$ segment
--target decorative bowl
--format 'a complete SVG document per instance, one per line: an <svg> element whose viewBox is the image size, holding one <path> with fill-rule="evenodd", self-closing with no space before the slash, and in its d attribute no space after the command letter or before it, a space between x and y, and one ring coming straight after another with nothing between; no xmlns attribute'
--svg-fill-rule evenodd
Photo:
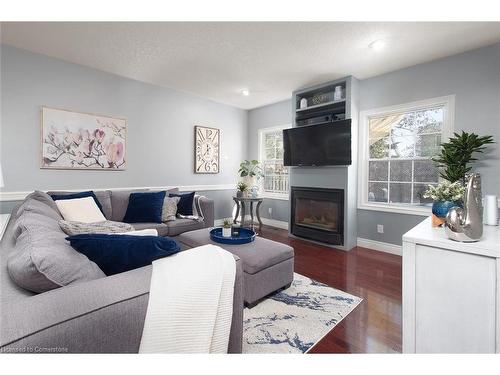
<svg viewBox="0 0 500 375"><path fill-rule="evenodd" d="M239 232L240 232L239 236L223 237L222 232L222 228L215 228L210 231L210 238L215 242L226 244L235 245L249 243L254 241L256 234L254 231L246 228L240 228Z"/></svg>

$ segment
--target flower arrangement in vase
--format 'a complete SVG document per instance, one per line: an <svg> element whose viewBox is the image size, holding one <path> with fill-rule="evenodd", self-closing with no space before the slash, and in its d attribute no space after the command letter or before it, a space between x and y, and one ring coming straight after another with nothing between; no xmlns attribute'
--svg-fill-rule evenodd
<svg viewBox="0 0 500 375"><path fill-rule="evenodd" d="M445 181L436 186L430 185L422 197L431 199L434 201L432 206L433 220L433 226L437 226L442 225L449 210L454 207L462 207L462 202L465 191L465 189L459 180L452 183Z"/></svg>
<svg viewBox="0 0 500 375"><path fill-rule="evenodd" d="M446 216L452 207L462 207L465 190L466 175L472 170L472 165L477 159L473 157L475 153L483 153L488 144L495 143L492 136L480 136L474 133L469 133L462 131L462 134L455 133L449 140L441 145L440 153L432 159L440 169L440 177L446 181L436 186L429 186L429 189L424 193L424 197L433 199L434 202L432 207L433 219L433 226L441 226L445 221Z"/></svg>
<svg viewBox="0 0 500 375"><path fill-rule="evenodd" d="M240 165L238 172L240 176L245 179L244 181L249 189L251 189L255 186L257 186L257 180L264 176L258 160L244 160Z"/></svg>

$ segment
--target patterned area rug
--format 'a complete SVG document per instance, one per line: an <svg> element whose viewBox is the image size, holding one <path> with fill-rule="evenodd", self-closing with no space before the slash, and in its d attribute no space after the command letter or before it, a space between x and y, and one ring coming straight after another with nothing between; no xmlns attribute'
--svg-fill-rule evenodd
<svg viewBox="0 0 500 375"><path fill-rule="evenodd" d="M251 309L245 308L244 316L243 353L305 353L309 350L344 318L360 303L362 299L295 273L291 287L273 295Z"/></svg>

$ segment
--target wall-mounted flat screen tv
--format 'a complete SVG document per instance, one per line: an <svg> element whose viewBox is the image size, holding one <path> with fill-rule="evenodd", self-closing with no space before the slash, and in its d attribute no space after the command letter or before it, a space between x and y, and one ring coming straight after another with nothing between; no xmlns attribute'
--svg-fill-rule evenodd
<svg viewBox="0 0 500 375"><path fill-rule="evenodd" d="M284 130L283 132L284 154L284 164L287 166L324 166L347 165L351 165L351 119L339 121L316 125L302 126Z"/></svg>

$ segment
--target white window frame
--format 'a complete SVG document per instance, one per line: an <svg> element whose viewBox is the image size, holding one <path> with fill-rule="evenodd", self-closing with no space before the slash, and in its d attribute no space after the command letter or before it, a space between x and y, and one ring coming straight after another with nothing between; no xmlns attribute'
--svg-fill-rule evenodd
<svg viewBox="0 0 500 375"><path fill-rule="evenodd" d="M270 132L292 128L290 124L284 124L284 125L262 128L258 130L258 150L259 162L261 166L263 166L264 154L264 149L262 146L264 134ZM261 178L259 182L261 192L261 196L266 198L282 200L289 200L289 192L285 193L279 193L265 192L264 189L263 182L264 178ZM290 185L290 179L289 181L289 187Z"/></svg>
<svg viewBox="0 0 500 375"><path fill-rule="evenodd" d="M358 209L426 216L430 214L431 208L427 206L408 206L378 202L368 202L368 185L369 173L368 169L369 153L369 122L370 118L375 117L391 115L418 110L429 109L438 106L444 106L444 113L441 137L443 143L453 134L454 124L455 100L455 95L450 95L396 105L362 111L359 114L359 157L358 180Z"/></svg>

